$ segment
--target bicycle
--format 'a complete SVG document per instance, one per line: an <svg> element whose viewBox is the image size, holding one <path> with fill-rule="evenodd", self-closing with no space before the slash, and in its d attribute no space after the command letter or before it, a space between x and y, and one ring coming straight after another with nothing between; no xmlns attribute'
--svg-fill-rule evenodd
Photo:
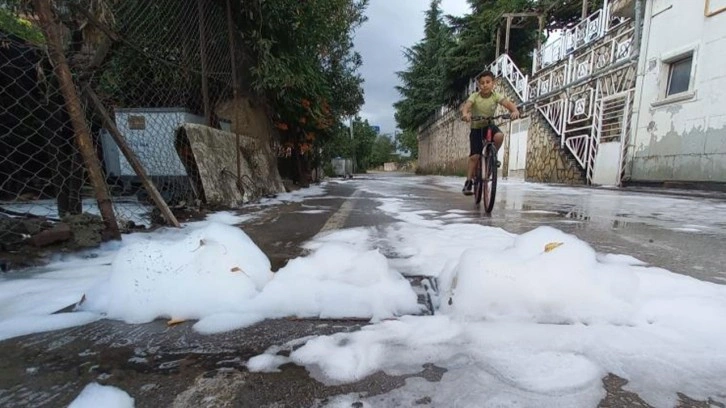
<svg viewBox="0 0 726 408"><path fill-rule="evenodd" d="M491 213L493 208L496 194L497 178L497 150L494 144L492 126L494 125L493 121L499 119L510 119L511 115L509 113L490 117L478 116L471 117L471 121L487 121L488 125L480 130L487 132L483 136L483 147L482 154L480 154L476 165L476 172L473 181L475 205L479 206L484 197L484 209L487 214Z"/></svg>

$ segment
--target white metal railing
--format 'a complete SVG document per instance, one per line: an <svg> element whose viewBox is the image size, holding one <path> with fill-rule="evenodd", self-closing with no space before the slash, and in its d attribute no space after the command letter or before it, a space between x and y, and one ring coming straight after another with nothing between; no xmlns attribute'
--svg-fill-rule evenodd
<svg viewBox="0 0 726 408"><path fill-rule="evenodd" d="M565 31L565 51L569 53L582 47L603 36L606 31L604 23L606 14L603 9L601 9L596 11L587 18L579 23L571 29Z"/></svg>
<svg viewBox="0 0 726 408"><path fill-rule="evenodd" d="M436 109L429 117L419 128L419 132L423 131L455 109L444 105Z"/></svg>
<svg viewBox="0 0 726 408"><path fill-rule="evenodd" d="M588 165L587 158L589 147L589 142L591 138L590 134L579 134L581 135L572 136L565 139L565 145L568 149L573 155L582 168L587 169Z"/></svg>
<svg viewBox="0 0 726 408"><path fill-rule="evenodd" d="M578 55L570 54L567 59L558 61L556 65L551 66L544 72L540 71L535 77L531 78L523 74L508 54L502 54L487 68L498 76L506 78L512 87L523 102L528 102L540 97L562 89L571 83L587 77L595 72L632 56L635 51L634 44L634 30L631 28L600 44L594 45L587 51ZM446 106L435 111L420 129L425 129L452 110ZM464 98L476 90L476 82L472 79L463 92Z"/></svg>
<svg viewBox="0 0 726 408"><path fill-rule="evenodd" d="M506 54L501 54L490 66L490 70L496 75L506 78L512 87L523 102L528 101L529 93L528 77L524 75L511 58Z"/></svg>
<svg viewBox="0 0 726 408"><path fill-rule="evenodd" d="M601 139L603 127L603 100L598 100L593 107L592 129L590 135L588 146L588 150L586 154L586 176L588 184L592 183L594 172L594 166ZM600 81L596 84L597 90L594 94L599 95Z"/></svg>
<svg viewBox="0 0 726 408"><path fill-rule="evenodd" d="M598 100L597 101L599 87L593 90L590 86L576 93L571 94L567 100L567 106L566 119L563 125L562 143L571 153L586 172L589 172L594 159L590 157L593 135L597 134L596 127L599 121L597 108ZM581 140L584 136L587 140Z"/></svg>
<svg viewBox="0 0 726 408"><path fill-rule="evenodd" d="M556 64L565 59L574 52L604 36L609 31L610 11L610 5L608 0L604 0L603 8L596 11L573 27L565 30L560 33L560 37L546 44L541 48L533 50L533 75L541 70Z"/></svg>
<svg viewBox="0 0 726 408"><path fill-rule="evenodd" d="M635 54L634 39L634 29L631 28L599 44L595 44L589 49L578 55L571 54L567 60L562 60L558 64L539 72L536 76L529 80L528 100L533 100L537 98L559 90L574 82L584 79L610 66L627 59Z"/></svg>
<svg viewBox="0 0 726 408"><path fill-rule="evenodd" d="M565 49L564 45L565 39L561 36L553 41L548 42L542 47L540 49L533 52L533 73L557 63L562 60L565 54Z"/></svg>
<svg viewBox="0 0 726 408"><path fill-rule="evenodd" d="M565 127L565 118L567 103L567 99L561 98L563 99L557 99L551 102L541 105L537 105L537 108L553 129L562 139L561 143L564 144L564 138L563 138Z"/></svg>
<svg viewBox="0 0 726 408"><path fill-rule="evenodd" d="M568 74L569 72L569 64L561 64L530 80L529 93L529 100L533 100L538 97L556 91L560 90L570 82Z"/></svg>

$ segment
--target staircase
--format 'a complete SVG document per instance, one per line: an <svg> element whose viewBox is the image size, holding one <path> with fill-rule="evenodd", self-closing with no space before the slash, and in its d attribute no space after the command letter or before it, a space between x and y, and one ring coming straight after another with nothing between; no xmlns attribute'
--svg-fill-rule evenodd
<svg viewBox="0 0 726 408"><path fill-rule="evenodd" d="M563 34L560 42L554 42L555 52L550 51L550 59L542 57L548 49L535 50L533 67L536 71L533 78L524 75L508 55L502 54L488 68L499 77L504 78L525 109L535 109L553 132L551 139L553 148L564 152L568 163L576 163L587 184L592 184L598 149L603 136L610 140L623 140L623 146L627 146L631 102L635 81L635 54L632 22L626 21L610 27L606 7ZM622 175L623 161L626 156L623 152L620 159Z"/></svg>
<svg viewBox="0 0 726 408"><path fill-rule="evenodd" d="M550 103L540 109L536 109L534 104L525 102L526 95L526 87L515 88L510 81L499 80L497 84L497 92L521 106L522 113L531 119L528 132L527 161L525 172L525 180L536 182L570 184L586 184L586 172L568 148L561 143L561 136L554 129L559 125L558 121L553 119L562 117L558 110L564 107L564 103ZM511 63L512 70L502 71L502 66L497 67L493 66L490 69L501 77L510 76L519 78L520 84L528 79ZM509 167L508 154L505 153L504 164L505 169ZM496 60L501 64L510 64L503 58Z"/></svg>

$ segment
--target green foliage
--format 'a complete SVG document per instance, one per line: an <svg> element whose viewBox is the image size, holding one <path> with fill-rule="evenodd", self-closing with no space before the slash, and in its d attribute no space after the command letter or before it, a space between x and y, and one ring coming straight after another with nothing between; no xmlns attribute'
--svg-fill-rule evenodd
<svg viewBox="0 0 726 408"><path fill-rule="evenodd" d="M337 157L348 158L352 158L353 152L353 142L350 135L349 127L337 123L331 131L331 136L326 141L317 141L318 145L322 150L322 159L323 163L328 163L332 159Z"/></svg>
<svg viewBox="0 0 726 408"><path fill-rule="evenodd" d="M447 70L447 52L456 45L452 30L445 24L440 6L441 0L432 0L425 19L425 37L421 42L403 51L409 65L408 70L397 73L403 85L396 87L403 99L393 105L396 109L395 117L400 129L414 129L424 122L435 108L440 106L445 99L445 84L444 80Z"/></svg>
<svg viewBox="0 0 726 408"><path fill-rule="evenodd" d="M14 15L9 10L0 7L0 31L14 35L26 41L39 45L44 43L44 38L40 29L35 26L29 21Z"/></svg>
<svg viewBox="0 0 726 408"><path fill-rule="evenodd" d="M546 11L547 20L546 27L550 29L559 29L572 27L581 21L582 0L539 0L540 5L540 9ZM603 4L603 0L588 0L588 14L592 14L596 10L602 8Z"/></svg>
<svg viewBox="0 0 726 408"><path fill-rule="evenodd" d="M370 166L375 167L381 166L387 162L393 161L396 151L396 145L389 135L379 135L375 140L371 149Z"/></svg>
<svg viewBox="0 0 726 408"><path fill-rule="evenodd" d="M334 138L340 119L356 113L363 103L362 79L358 72L361 62L360 55L354 52L352 39L353 31L365 21L364 13L368 0L276 0L272 1L231 1L232 17L238 32L235 54L238 64L242 95L253 99L256 105L265 107L281 133L281 142L288 145L301 144L304 152ZM169 0L149 2L141 0L125 0L114 3L115 30L134 46L117 45L102 73L96 76L103 96L116 106L183 106L198 112L202 111L199 32L196 2ZM222 0L205 1L207 42L207 57L210 73L229 70L229 39L227 35L226 2ZM231 93L230 79L210 74L210 94L214 98L229 98Z"/></svg>
<svg viewBox="0 0 726 408"><path fill-rule="evenodd" d="M294 128L331 138L335 132L333 125L343 117L355 114L363 103L362 79L357 71L362 62L360 57L353 49L352 35L354 30L367 19L363 14L369 0L277 0L256 2L239 2L240 11L237 26L242 32L242 39L246 53L251 62L246 78L250 89L265 96L278 116L279 121L286 124L291 134L295 134Z"/></svg>
<svg viewBox="0 0 726 408"><path fill-rule="evenodd" d="M374 146L378 137L374 129L367 120L363 120L359 117L356 117L353 122L353 138L351 138L350 127L340 124L336 124L333 128L330 138L318 145L322 148L322 160L325 164L335 157L350 158L355 157L358 171L364 171L371 167L374 160L373 156Z"/></svg>
<svg viewBox="0 0 726 408"><path fill-rule="evenodd" d="M196 4L178 1L163 1L147 2L140 0L126 0L113 3L113 28L125 41L116 44L97 76L99 94L116 107L161 107L180 106L197 113L204 111L201 93L201 56L197 9ZM226 62L225 54L229 54L228 39L217 39L214 34L226 33L226 29L211 29L207 30L207 60L210 64L209 71L229 71L229 62L220 67L219 61ZM228 97L231 92L224 93L223 89L229 88L229 79L223 83L213 77L209 81L210 95L221 98ZM205 23L222 23L207 17ZM210 11L215 4L207 4L206 9ZM217 16L225 16L219 12ZM215 46L219 42L223 46Z"/></svg>
<svg viewBox="0 0 726 408"><path fill-rule="evenodd" d="M418 158L418 143L417 134L415 130L410 129L406 129L402 132L397 134L396 137L396 143L399 148L403 151L410 154L410 158L414 159Z"/></svg>
<svg viewBox="0 0 726 408"><path fill-rule="evenodd" d="M502 21L502 13L529 11L535 7L536 2L529 0L468 0L473 12L459 19L449 19L458 35L456 45L448 51L446 67L448 68L444 81L446 98L441 103L458 104L461 100L462 92L471 79L478 73L485 69L496 57L496 38L497 30ZM510 46L510 55L519 66L524 69L530 65L530 54L536 43L536 29L513 29L511 33ZM504 41L502 36L501 45L503 51Z"/></svg>
<svg viewBox="0 0 726 408"><path fill-rule="evenodd" d="M363 172L372 167L371 162L374 143L377 137L377 135L374 129L367 120L362 120L358 117L356 117L353 123L353 128L355 148L355 159L358 171Z"/></svg>

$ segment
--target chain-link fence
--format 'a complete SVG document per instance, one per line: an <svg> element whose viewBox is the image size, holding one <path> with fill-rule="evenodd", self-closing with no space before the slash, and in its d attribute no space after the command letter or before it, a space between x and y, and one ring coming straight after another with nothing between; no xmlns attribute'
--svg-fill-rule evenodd
<svg viewBox="0 0 726 408"><path fill-rule="evenodd" d="M220 105L232 98L231 51L225 10L216 2L192 0L167 0L163 1L120 1L115 3L109 18L105 21L96 20L91 23L114 34L118 39L112 50L88 82L106 107L112 107L116 126L137 155L165 201L171 205L188 204L197 198L194 184L188 175L192 160L186 147L176 144L176 130L182 123L197 123L230 130L231 122L228 118L221 118L217 112ZM101 143L105 167L114 195L135 197L142 203L149 202L149 195L133 169L116 146L108 131L101 131ZM90 14L85 16L89 20L94 19Z"/></svg>
<svg viewBox="0 0 726 408"><path fill-rule="evenodd" d="M85 213L99 214L102 200L89 174L89 157L81 154L83 141L73 123L59 82L58 63L49 52L49 33L58 34L71 73L79 104L104 181L104 189L110 193L116 220L121 228L170 222L143 179L148 178L168 207L200 205L199 181L193 173L196 166L189 142L178 136L178 128L185 123L203 124L214 128L234 131L235 115L239 114L233 103L239 89L236 66L240 66L242 58L235 53L238 32L232 28L231 12L234 5L224 0L148 0L24 1L0 0L0 223L0 243L6 247L23 241L43 228L70 215ZM50 3L55 31L47 31L37 9L40 3ZM253 188L240 173L239 164L219 172L237 180L240 189ZM142 172L124 152L124 144L138 159ZM40 220L44 226L28 227L28 219Z"/></svg>
<svg viewBox="0 0 726 408"><path fill-rule="evenodd" d="M41 226L29 222L21 223L9 222L9 218L33 218L54 221L66 214L79 214L83 212L98 212L95 202L86 189L86 178L83 163L74 143L74 133L57 83L43 46L43 35L19 9L0 9L0 17L2 24L0 31L0 235L4 244L10 245L22 242L30 235L39 232Z"/></svg>

